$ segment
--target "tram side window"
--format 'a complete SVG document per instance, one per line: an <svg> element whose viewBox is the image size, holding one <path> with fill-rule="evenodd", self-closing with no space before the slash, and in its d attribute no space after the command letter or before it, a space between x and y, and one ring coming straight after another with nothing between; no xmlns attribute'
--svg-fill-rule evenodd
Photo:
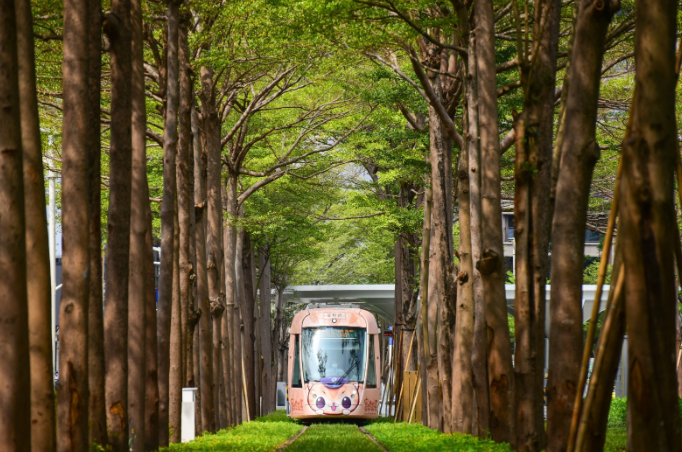
<svg viewBox="0 0 682 452"><path fill-rule="evenodd" d="M376 388L377 383L376 382L375 356L374 349L375 343L375 339L376 335L371 335L370 338L369 345L368 366L366 386L368 388Z"/></svg>
<svg viewBox="0 0 682 452"><path fill-rule="evenodd" d="M299 335L295 335L295 345L293 365L292 388L301 388L302 386L300 367L299 344Z"/></svg>

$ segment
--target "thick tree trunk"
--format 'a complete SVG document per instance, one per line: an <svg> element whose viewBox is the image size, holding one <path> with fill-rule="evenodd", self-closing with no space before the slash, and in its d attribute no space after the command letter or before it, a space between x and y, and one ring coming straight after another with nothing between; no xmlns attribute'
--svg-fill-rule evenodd
<svg viewBox="0 0 682 452"><path fill-rule="evenodd" d="M146 221L145 246L145 333L145 360L146 364L145 389L145 452L152 452L158 450L159 436L159 398L158 375L158 360L156 298L154 254L152 232L152 215L150 206L148 201L145 208ZM149 192L148 186L145 186L145 193Z"/></svg>
<svg viewBox="0 0 682 452"><path fill-rule="evenodd" d="M0 315L3 319L3 327L0 331L0 349L4 365L0 367L0 385L3 389L3 414L0 418L0 449L10 452L27 452L31 450L31 408L25 397L30 393L30 375L26 254L24 198L24 186L22 167L22 135L18 77L19 73L17 46L17 25L13 0L1 0L0 8L0 125L0 201L0 271L3 276L0 280L0 291L4 300L0 307Z"/></svg>
<svg viewBox="0 0 682 452"><path fill-rule="evenodd" d="M178 259L174 252L174 232L176 213L175 209L176 189L176 157L178 136L177 131L179 93L178 78L178 24L179 4L171 0L168 4L168 27L166 95L167 99L164 126L163 173L163 197L161 209L161 264L159 282L158 323L159 422L159 446L164 447L169 445L169 402L170 347L173 283L173 262Z"/></svg>
<svg viewBox="0 0 682 452"><path fill-rule="evenodd" d="M30 0L17 0L15 4L17 28L17 52L24 57L18 59L18 71L23 159L23 169L26 239L26 264L30 271L27 275L27 285L29 305L29 331L31 382L31 449L35 452L51 452L55 450L56 427L52 358L51 306L50 268L48 242L44 177L36 84L32 14Z"/></svg>
<svg viewBox="0 0 682 452"><path fill-rule="evenodd" d="M221 268L223 264L222 225L220 124L215 107L215 99L213 89L213 70L202 65L201 71L202 97L202 121L205 138L205 150L207 158L207 238L207 273L209 298L213 317L214 375L214 399L219 420L219 425L222 429L228 425L225 403L220 401L226 392L224 377L224 364L222 360L223 346L228 346L220 341L222 334L222 317L225 309L222 297Z"/></svg>
<svg viewBox="0 0 682 452"><path fill-rule="evenodd" d="M103 293L101 213L101 130L100 115L101 64L101 32L102 13L100 0L90 0L88 4L89 25L88 30L88 57L90 63L88 69L89 76L88 97L89 107L87 147L90 167L88 176L90 253L89 278L88 337L89 419L89 443L104 445L108 442L106 426L104 333L103 318Z"/></svg>
<svg viewBox="0 0 682 452"><path fill-rule="evenodd" d="M190 173L191 145L191 113L192 91L189 63L190 58L188 40L187 22L183 17L179 27L178 57L179 61L179 87L178 148L176 164L178 219L179 229L178 233L179 247L178 261L180 298L180 318L182 371L181 387L189 386L193 369L189 362L192 356L191 343L192 334L190 326L190 308L192 264L190 252L192 194L190 185L192 178Z"/></svg>
<svg viewBox="0 0 682 452"><path fill-rule="evenodd" d="M256 341L255 334L255 318L254 314L255 302L255 293L253 277L254 268L252 264L253 260L253 247L250 240L250 234L245 231L244 238L242 260L241 265L243 266L244 280L244 307L243 311L244 337L246 341L244 349L244 361L247 396L248 410L252 419L256 417L256 385L254 367L254 345Z"/></svg>
<svg viewBox="0 0 682 452"><path fill-rule="evenodd" d="M63 157L62 180L63 199L62 214L64 282L60 307L60 376L58 390L58 447L60 451L79 451L88 449L88 375L87 370L89 281L88 176L87 140L88 118L88 6L85 0L66 2L64 12L64 57L63 66L64 88Z"/></svg>
<svg viewBox="0 0 682 452"><path fill-rule="evenodd" d="M169 419L170 443L179 443L181 439L181 418L183 373L183 341L184 331L182 331L182 314L181 309L179 275L180 271L178 258L173 260L173 279L171 313L170 352L169 395ZM178 217L175 215L174 230L174 255L179 255L179 224ZM177 210L177 203L175 207Z"/></svg>
<svg viewBox="0 0 682 452"><path fill-rule="evenodd" d="M468 169L470 226L469 230L471 251L472 271L471 275L474 318L472 353L471 351L472 382L474 393L475 412L472 412L472 431L481 437L487 437L489 433L490 403L487 366L487 330L485 320L485 302L484 298L482 276L479 270L473 264L481 259L481 183L479 133L478 96L476 60L476 43L475 34L470 33L468 50L469 60L467 67L467 79L466 84L467 110L466 120L467 127Z"/></svg>
<svg viewBox="0 0 682 452"><path fill-rule="evenodd" d="M260 379L262 402L262 408L261 415L265 415L269 413L273 410L273 403L275 390L272 375L271 326L271 272L269 256L264 250L260 250L259 257L260 281L259 289L260 297L260 335L262 370Z"/></svg>
<svg viewBox="0 0 682 452"><path fill-rule="evenodd" d="M428 374L427 385L429 400L429 427L450 433L452 426L451 414L452 366L452 357L451 330L454 325L454 295L452 291L451 277L453 269L452 256L450 252L452 237L449 233L448 204L453 201L448 197L451 168L447 154L451 154L451 144L445 132L443 125L434 108L429 107L430 125L430 154L433 207L432 212L428 302L429 330L432 360L438 366L427 366ZM435 76L431 83L437 96L441 95L440 83Z"/></svg>
<svg viewBox="0 0 682 452"><path fill-rule="evenodd" d="M191 119L194 138L194 200L196 220L195 234L196 250L196 265L197 305L201 313L199 323L199 345L200 354L198 355L200 372L199 377L200 396L202 401L201 410L202 431L216 432L216 415L213 400L213 364L211 319L208 289L206 250L206 195L206 156L199 136L197 111L193 107Z"/></svg>
<svg viewBox="0 0 682 452"><path fill-rule="evenodd" d="M134 452L144 451L145 443L145 406L146 344L145 309L147 293L145 289L146 281L145 265L146 251L146 232L147 228L146 213L149 204L146 168L146 106L144 72L144 47L142 23L142 12L140 0L131 0L130 22L132 49L132 79L131 86L132 108L132 146L133 150L132 167L130 236L128 334L128 406L130 446Z"/></svg>
<svg viewBox="0 0 682 452"><path fill-rule="evenodd" d="M474 332L474 272L471 253L471 235L472 237L470 198L471 189L470 178L478 178L478 168L477 161L472 162L471 150L475 150L478 157L478 133L475 121L472 127L469 111L477 107L473 89L474 79L467 77L467 122L468 127L465 144L461 151L460 159L458 193L460 231L459 244L459 264L458 285L453 363L452 398L452 411L453 431L469 434L473 433L474 395L472 359Z"/></svg>
<svg viewBox="0 0 682 452"><path fill-rule="evenodd" d="M557 0L545 0L536 4L535 22L544 24L541 28L536 25L535 55L526 75L526 63L522 67L524 89L524 111L515 121L517 148L515 178L515 202L516 280L515 313L516 350L514 364L516 419L516 446L519 451L537 451L544 449L545 441L544 429L543 390L545 345L545 319L546 289L550 221L550 191L552 167L552 152L554 92L561 3Z"/></svg>
<svg viewBox="0 0 682 452"><path fill-rule="evenodd" d="M474 263L481 274L484 291L485 315L489 343L488 360L488 378L490 390L490 429L494 440L500 442L509 442L513 440L514 424L513 393L513 372L509 331L508 327L504 284L505 276L502 244L500 190L500 163L497 97L495 73L494 30L493 5L491 0L475 0L474 7L476 18L476 55L479 108L479 123L481 156L481 258Z"/></svg>
<svg viewBox="0 0 682 452"><path fill-rule="evenodd" d="M675 155L678 150L675 116L675 47L677 2L666 0L643 2L637 1L635 43L636 72L632 111L631 135L624 143L621 195L623 201L619 223L621 234L624 264L626 269L625 298L628 339L629 381L628 396L629 449L634 450L663 451L679 451L681 437L675 366L675 332L676 294L673 247L677 245L673 194Z"/></svg>
<svg viewBox="0 0 682 452"><path fill-rule="evenodd" d="M131 139L131 63L130 0L113 0L112 13L106 20L105 29L114 28L108 32L111 44L111 83L112 87L111 100L110 188L109 211L107 229L107 248L105 260L106 282L104 323L105 343L105 383L107 415L107 429L110 443L114 452L128 451L128 360L127 356L128 326L128 275L130 236L132 144Z"/></svg>
<svg viewBox="0 0 682 452"><path fill-rule="evenodd" d="M571 82L569 86L564 123L564 136L561 153L560 168L557 182L552 234L551 297L554 306L550 313L549 361L548 365L547 450L553 452L566 450L581 364L583 335L582 328L582 280L584 261L584 235L592 172L599 155L599 149L595 139L597 104L605 37L610 20L616 8L608 2L606 8L598 9L597 3L582 0L577 25L571 67Z"/></svg>

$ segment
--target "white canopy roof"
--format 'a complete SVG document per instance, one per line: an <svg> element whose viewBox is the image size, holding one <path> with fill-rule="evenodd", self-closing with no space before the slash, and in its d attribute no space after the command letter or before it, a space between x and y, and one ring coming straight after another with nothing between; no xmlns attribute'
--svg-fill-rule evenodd
<svg viewBox="0 0 682 452"><path fill-rule="evenodd" d="M362 308L371 311L392 323L393 319L395 288L394 284L383 284L379 285L321 285L289 286L284 292L284 302L315 303L323 303L352 302L358 304ZM596 285L583 285L583 323L590 319L596 289ZM513 313L515 290L515 285L505 285L508 312ZM610 287L609 285L604 285L599 312L604 310ZM551 308L549 297L551 290L551 286L547 285L546 290L548 300L546 306L548 313ZM546 333L549 329L549 315L546 315Z"/></svg>

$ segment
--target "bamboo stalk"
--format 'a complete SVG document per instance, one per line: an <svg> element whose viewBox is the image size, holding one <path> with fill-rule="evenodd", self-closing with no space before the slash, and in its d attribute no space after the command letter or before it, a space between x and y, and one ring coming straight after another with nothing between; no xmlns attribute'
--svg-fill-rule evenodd
<svg viewBox="0 0 682 452"><path fill-rule="evenodd" d="M419 392L421 384L421 378L419 375L417 381L412 404L409 416L408 417L408 423L411 423L415 410Z"/></svg>
<svg viewBox="0 0 682 452"><path fill-rule="evenodd" d="M401 386L400 391L399 397L397 401L394 419L394 423L398 422L397 421L399 409L405 383L404 382L404 376L408 366L411 355L412 348L416 332L416 328L413 332L411 339L407 357L403 374L403 381Z"/></svg>
<svg viewBox="0 0 682 452"><path fill-rule="evenodd" d="M619 187L622 170L622 158L619 163L614 191L613 201L607 227L604 247L601 258L596 290L587 336L585 343L580 373L574 406L567 450L569 452L574 450L576 437L580 415L590 356L595 334L604 281L610 253L614 228L617 215L619 199Z"/></svg>
<svg viewBox="0 0 682 452"><path fill-rule="evenodd" d="M250 418L247 389L245 372L244 359L244 349L243 351L244 346L242 340L242 351L241 355L242 373L242 378L243 396L245 404L246 409L247 423L250 423Z"/></svg>

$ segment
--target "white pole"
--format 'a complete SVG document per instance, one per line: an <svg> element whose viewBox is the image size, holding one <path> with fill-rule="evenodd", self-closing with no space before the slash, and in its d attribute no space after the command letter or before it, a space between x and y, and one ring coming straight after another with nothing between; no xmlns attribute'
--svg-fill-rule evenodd
<svg viewBox="0 0 682 452"><path fill-rule="evenodd" d="M56 369L55 366L55 345L56 323L55 313L56 305L56 264L55 241L55 233L56 229L55 220L56 198L55 191L55 174L52 170L48 170L48 190L49 206L48 231L49 251L50 267L51 289L51 323L52 347L53 375ZM53 144L54 140L50 134L49 141L50 148Z"/></svg>

